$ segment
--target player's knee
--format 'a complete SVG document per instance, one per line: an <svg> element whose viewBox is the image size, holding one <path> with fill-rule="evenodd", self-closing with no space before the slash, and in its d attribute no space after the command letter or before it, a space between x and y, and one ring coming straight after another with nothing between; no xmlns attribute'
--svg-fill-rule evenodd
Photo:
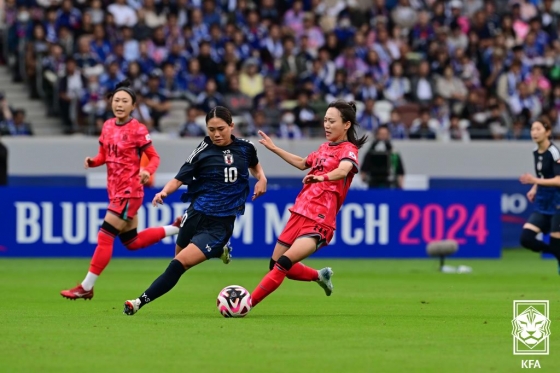
<svg viewBox="0 0 560 373"><path fill-rule="evenodd" d="M520 244L525 248L533 250L534 246L534 242L536 239L537 232L533 231L529 229L523 229L523 230L520 237Z"/></svg>
<svg viewBox="0 0 560 373"><path fill-rule="evenodd" d="M276 261L275 260L271 258L269 264L269 268L271 271L274 267L276 263Z"/></svg>
<svg viewBox="0 0 560 373"><path fill-rule="evenodd" d="M113 238L114 239L120 232L118 229L106 221L103 221L103 222L100 229L98 233L98 239L102 237L104 237L108 236Z"/></svg>
<svg viewBox="0 0 560 373"><path fill-rule="evenodd" d="M137 229L135 228L131 230L123 233L119 235L119 238L122 243L127 249L132 250L138 249L140 247L136 247L138 243L139 243L137 239L138 237Z"/></svg>
<svg viewBox="0 0 560 373"><path fill-rule="evenodd" d="M288 271L292 268L293 264L291 260L291 259L284 255L278 259L277 264L281 267L287 271Z"/></svg>

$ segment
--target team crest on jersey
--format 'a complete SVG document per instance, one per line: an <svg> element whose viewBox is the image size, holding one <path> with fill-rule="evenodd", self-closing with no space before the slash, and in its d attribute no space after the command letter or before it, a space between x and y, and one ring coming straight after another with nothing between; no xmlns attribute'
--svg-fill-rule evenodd
<svg viewBox="0 0 560 373"><path fill-rule="evenodd" d="M224 160L227 165L229 165L233 164L234 160L233 155L228 153L229 154L224 154Z"/></svg>
<svg viewBox="0 0 560 373"><path fill-rule="evenodd" d="M122 138L122 141L128 141L128 135L125 133Z"/></svg>

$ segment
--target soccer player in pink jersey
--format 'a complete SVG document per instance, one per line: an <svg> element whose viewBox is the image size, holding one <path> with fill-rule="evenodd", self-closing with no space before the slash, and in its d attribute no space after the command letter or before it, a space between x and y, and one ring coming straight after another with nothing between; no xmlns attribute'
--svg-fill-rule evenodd
<svg viewBox="0 0 560 373"><path fill-rule="evenodd" d="M147 183L159 165L161 159L152 144L147 127L131 116L136 104L136 94L129 86L129 82L125 81L118 84L114 92L109 97L115 117L105 122L99 139L100 144L98 153L94 158L86 157L84 168L97 167L105 164L107 168L107 185L109 204L107 212L98 234L98 243L91 261L88 273L82 283L71 289L61 291L62 296L69 299L90 299L94 296L93 287L98 277L109 263L112 256L114 240L117 235L128 250L137 250L149 246L168 236L177 234L179 230L180 216L173 225L146 229L137 234L138 217L137 212L141 206L144 194L143 185ZM142 153L150 159L148 164L145 168L140 167Z"/></svg>
<svg viewBox="0 0 560 373"><path fill-rule="evenodd" d="M324 117L324 126L327 142L323 143L317 151L311 153L305 158L292 154L276 146L266 134L259 130L262 138L259 142L293 166L301 170L312 169L303 179L303 187L291 209L291 216L279 237L270 262L270 271L251 294L254 307L280 286L285 277L299 281L315 281L324 289L327 296L331 295L333 288L331 277L333 273L330 267L317 270L304 265L300 262L331 241L336 227L336 216L345 199L354 175L358 172L358 150L367 140L367 136L357 137L356 107L354 103L339 100L330 103Z"/></svg>

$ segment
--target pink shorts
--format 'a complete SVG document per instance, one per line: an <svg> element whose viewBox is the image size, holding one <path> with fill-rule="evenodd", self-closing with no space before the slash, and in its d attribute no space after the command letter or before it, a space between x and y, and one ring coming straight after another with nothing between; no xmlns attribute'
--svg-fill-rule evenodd
<svg viewBox="0 0 560 373"><path fill-rule="evenodd" d="M306 237L318 237L317 249L327 245L332 240L334 233L334 229L325 225L316 222L311 219L296 213L292 213L284 229L277 240L278 243L284 246L290 247L297 238Z"/></svg>
<svg viewBox="0 0 560 373"><path fill-rule="evenodd" d="M120 218L124 220L130 220L134 218L142 204L144 198L115 198L109 201L108 211L116 215Z"/></svg>

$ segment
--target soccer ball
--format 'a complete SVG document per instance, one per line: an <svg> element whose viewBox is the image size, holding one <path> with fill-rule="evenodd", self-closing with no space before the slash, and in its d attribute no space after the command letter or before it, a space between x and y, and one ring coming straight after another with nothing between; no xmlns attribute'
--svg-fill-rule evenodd
<svg viewBox="0 0 560 373"><path fill-rule="evenodd" d="M226 318L233 317L237 318L246 316L249 311L250 311L252 302L250 293L243 287L238 285L230 285L221 290L217 298L217 307L220 313Z"/></svg>

